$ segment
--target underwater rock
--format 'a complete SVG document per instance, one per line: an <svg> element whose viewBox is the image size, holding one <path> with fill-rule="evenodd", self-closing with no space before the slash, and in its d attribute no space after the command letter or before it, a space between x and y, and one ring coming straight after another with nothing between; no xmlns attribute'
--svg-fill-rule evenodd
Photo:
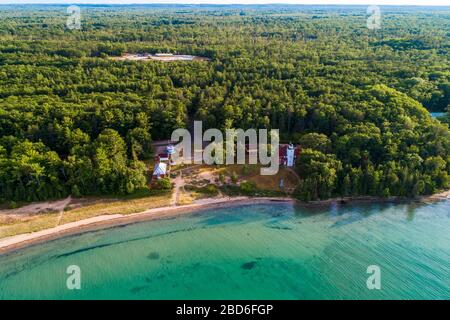
<svg viewBox="0 0 450 320"><path fill-rule="evenodd" d="M155 260L160 258L160 256L158 252L151 252L147 257L148 259Z"/></svg>
<svg viewBox="0 0 450 320"><path fill-rule="evenodd" d="M252 262L248 262L241 265L241 268L247 270L253 269L255 266L257 262L255 261L250 261Z"/></svg>

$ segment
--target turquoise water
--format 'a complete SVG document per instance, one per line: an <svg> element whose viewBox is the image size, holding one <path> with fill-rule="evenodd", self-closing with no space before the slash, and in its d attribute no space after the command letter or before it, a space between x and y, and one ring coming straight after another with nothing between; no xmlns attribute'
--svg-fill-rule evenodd
<svg viewBox="0 0 450 320"><path fill-rule="evenodd" d="M0 299L39 299L225 299L450 299L450 200L430 204L377 204L332 206L312 209L283 203L264 205L255 205L209 210L173 219L144 222L68 237L0 256ZM66 268L71 265L78 265L81 271L81 290L68 290L66 286ZM368 290L366 284L368 276L366 272L368 265L379 265L381 272L381 290Z"/></svg>
<svg viewBox="0 0 450 320"><path fill-rule="evenodd" d="M442 116L446 115L446 112L430 112L431 117L434 118L442 117Z"/></svg>

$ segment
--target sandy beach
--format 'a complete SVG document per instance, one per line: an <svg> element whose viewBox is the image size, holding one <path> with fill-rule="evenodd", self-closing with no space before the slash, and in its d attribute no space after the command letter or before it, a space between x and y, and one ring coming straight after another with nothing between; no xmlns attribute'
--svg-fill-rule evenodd
<svg viewBox="0 0 450 320"><path fill-rule="evenodd" d="M102 215L65 224L55 227L35 232L17 235L12 236L0 239L0 254L25 247L34 244L40 243L62 237L105 228L156 219L170 218L200 210L238 205L259 204L275 202L293 202L296 200L289 198L272 198L225 197L221 198L202 199L193 204L178 206L170 206L152 209L137 213L125 215L120 214Z"/></svg>
<svg viewBox="0 0 450 320"><path fill-rule="evenodd" d="M272 203L277 202L295 203L306 206L314 206L329 205L335 203L384 202L396 202L400 201L417 202L429 202L450 199L450 189L440 193L428 196L422 196L410 199L397 197L383 198L366 196L354 197L335 198L318 201L312 201L307 203L296 200L292 198L273 198L263 197L259 198L243 197L229 197L202 199L193 204L177 206L170 206L151 209L137 213L125 215L120 214L102 215L61 225L40 231L12 236L0 239L0 254L26 247L27 246L44 242L70 235L116 226L157 219L170 218L200 210L243 205Z"/></svg>

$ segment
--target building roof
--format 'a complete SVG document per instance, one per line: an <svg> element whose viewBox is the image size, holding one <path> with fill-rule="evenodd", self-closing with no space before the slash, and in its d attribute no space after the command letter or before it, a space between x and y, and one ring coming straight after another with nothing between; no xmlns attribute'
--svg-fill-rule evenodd
<svg viewBox="0 0 450 320"><path fill-rule="evenodd" d="M286 156L287 154L287 150L293 148L294 150L294 155L297 156L300 154L301 148L300 146L295 146L291 144L280 144L279 147L279 156Z"/></svg>
<svg viewBox="0 0 450 320"><path fill-rule="evenodd" d="M169 154L174 154L175 152L175 147L171 144L166 147L166 152Z"/></svg>
<svg viewBox="0 0 450 320"><path fill-rule="evenodd" d="M161 162L156 164L153 173L153 175L165 175L167 171L167 164Z"/></svg>

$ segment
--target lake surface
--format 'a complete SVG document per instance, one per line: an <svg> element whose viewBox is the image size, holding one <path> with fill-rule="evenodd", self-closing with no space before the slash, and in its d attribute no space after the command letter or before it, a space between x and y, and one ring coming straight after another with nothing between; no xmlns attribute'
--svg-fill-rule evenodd
<svg viewBox="0 0 450 320"><path fill-rule="evenodd" d="M446 112L430 112L431 117L434 118L442 117L446 115Z"/></svg>
<svg viewBox="0 0 450 320"><path fill-rule="evenodd" d="M0 299L38 298L47 299L283 299L450 299L450 201L441 201L436 203L335 205L319 208L307 208L284 203L265 205L254 205L204 211L172 219L145 222L72 236L38 245L0 256ZM67 268L72 265L80 266L81 273L81 290L70 290L66 288ZM381 290L369 290L366 285L368 265L378 265L381 271Z"/></svg>

